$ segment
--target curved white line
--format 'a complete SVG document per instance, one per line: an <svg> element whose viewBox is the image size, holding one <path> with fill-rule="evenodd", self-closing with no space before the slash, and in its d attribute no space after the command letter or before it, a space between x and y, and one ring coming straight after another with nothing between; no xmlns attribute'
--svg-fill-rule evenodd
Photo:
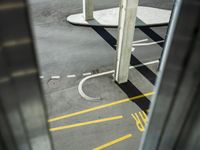
<svg viewBox="0 0 200 150"><path fill-rule="evenodd" d="M110 70L112 71L108 71L96 74L91 75L86 77L81 80L78 86L78 91L81 96L86 100L91 101L95 101L93 102L101 100L101 97L93 97L86 95L84 91L83 90L83 86L84 82L85 82L89 79L91 79L97 77L106 75L111 74L115 73L114 72L114 70ZM153 64L158 63L159 63L159 60L155 60L155 61L148 62L146 63L133 66L128 67L131 69L132 69L144 66Z"/></svg>
<svg viewBox="0 0 200 150"><path fill-rule="evenodd" d="M101 76L110 74L114 73L114 70L110 70L112 71L109 71L101 73L96 74L89 76L86 77L81 80L78 86L78 90L80 95L87 100L92 101L97 101L102 99L100 97L96 97L95 99L95 97L91 97L86 95L83 90L83 83L89 79L90 79Z"/></svg>

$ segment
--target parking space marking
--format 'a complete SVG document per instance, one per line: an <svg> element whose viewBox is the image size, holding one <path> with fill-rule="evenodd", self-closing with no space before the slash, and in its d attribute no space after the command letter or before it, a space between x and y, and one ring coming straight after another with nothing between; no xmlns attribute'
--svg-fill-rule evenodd
<svg viewBox="0 0 200 150"><path fill-rule="evenodd" d="M62 130L72 128L83 126L94 124L105 122L110 121L118 120L123 118L123 116L114 116L116 117L111 117L102 119L96 120L85 122L75 124L64 126L57 127L53 128L50 128L50 131L53 132Z"/></svg>
<svg viewBox="0 0 200 150"><path fill-rule="evenodd" d="M143 39L141 40L133 41L132 44L134 44L144 42L148 41L148 39Z"/></svg>
<svg viewBox="0 0 200 150"><path fill-rule="evenodd" d="M128 134L119 138L109 142L105 144L93 149L94 150L101 150L106 148L110 146L125 140L132 137L132 134Z"/></svg>
<svg viewBox="0 0 200 150"><path fill-rule="evenodd" d="M105 108L109 107L123 103L131 101L145 97L150 96L154 94L154 92L148 92L150 93L146 93L141 95L134 96L134 97L121 100L110 103L105 104L98 106L87 109L73 113L64 115L49 119L48 122L52 122L57 121L59 120L68 118L82 114L83 114L94 111Z"/></svg>

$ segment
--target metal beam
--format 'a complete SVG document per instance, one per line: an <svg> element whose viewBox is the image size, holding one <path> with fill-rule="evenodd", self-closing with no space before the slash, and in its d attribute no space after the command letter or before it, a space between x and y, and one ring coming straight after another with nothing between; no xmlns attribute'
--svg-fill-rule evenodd
<svg viewBox="0 0 200 150"><path fill-rule="evenodd" d="M127 82L128 78L130 61L131 56L132 44L134 33L135 28L136 16L138 4L138 0L122 0L120 6L120 13L119 20L118 33L119 33L118 37L117 50L117 59L115 73L115 79L118 83L122 83Z"/></svg>
<svg viewBox="0 0 200 150"><path fill-rule="evenodd" d="M200 58L199 60L200 53L199 49L200 45L200 2L197 0L177 0L174 8L166 42L164 49L163 58L162 63L161 61L160 75L157 82L156 89L156 94L152 101L152 105L150 109L150 115L149 113L150 120L143 138L140 150L195 150L200 149L199 136L200 138L200 111L199 107L200 101L199 102L200 92L200 72L199 68L200 64Z"/></svg>
<svg viewBox="0 0 200 150"><path fill-rule="evenodd" d="M94 19L93 18L93 14L94 4L93 0L83 0L83 16L85 21L90 20Z"/></svg>
<svg viewBox="0 0 200 150"><path fill-rule="evenodd" d="M0 2L0 49L0 121L0 138L2 141L0 142L3 146L4 150L48 150L53 150L50 134L48 128L46 111L44 102L44 98L42 94L42 89L40 85L38 69L36 55L33 43L32 34L30 26L31 26L28 16L28 9L26 1L22 1L16 0L8 1L4 0Z"/></svg>

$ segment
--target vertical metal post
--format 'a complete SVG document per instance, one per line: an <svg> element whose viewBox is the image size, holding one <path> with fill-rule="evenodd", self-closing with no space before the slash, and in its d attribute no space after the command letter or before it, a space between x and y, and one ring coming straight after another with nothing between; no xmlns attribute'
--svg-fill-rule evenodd
<svg viewBox="0 0 200 150"><path fill-rule="evenodd" d="M38 76L39 76L36 55L34 47L28 14L27 5L26 1L16 0L8 1L4 0L0 2L0 49L0 120L0 142L3 146L3 150L51 150L53 149L48 127L47 120L46 112L43 95Z"/></svg>
<svg viewBox="0 0 200 150"><path fill-rule="evenodd" d="M93 14L94 4L93 0L83 0L83 13L84 19L85 21L90 20L94 19L93 18Z"/></svg>
<svg viewBox="0 0 200 150"><path fill-rule="evenodd" d="M199 68L200 64L200 58L199 60L200 52L199 48L200 46L200 1L192 0L177 0L173 12L170 23L168 34L164 48L163 59L161 63L160 72L157 80L156 89L156 93L152 101L151 108L149 114L150 119L139 150L200 150L200 145L199 139L200 135L200 108L199 110L200 102L200 72Z"/></svg>
<svg viewBox="0 0 200 150"><path fill-rule="evenodd" d="M122 83L127 82L128 78L130 61L131 55L132 43L134 34L136 17L137 10L138 4L138 0L121 0L119 22L118 32L119 32L118 38L117 51L117 60L115 72L115 79L118 83Z"/></svg>

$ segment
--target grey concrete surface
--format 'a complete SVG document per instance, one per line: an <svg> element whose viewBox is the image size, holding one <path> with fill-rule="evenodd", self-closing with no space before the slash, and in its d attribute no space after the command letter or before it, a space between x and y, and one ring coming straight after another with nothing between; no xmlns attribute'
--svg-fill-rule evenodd
<svg viewBox="0 0 200 150"><path fill-rule="evenodd" d="M84 86L85 91L92 96L100 95L104 99L99 102L89 102L82 99L78 93L77 87L79 82L83 77L83 73L89 72L94 73L101 72L114 69L114 62L116 55L114 48L113 40L117 38L117 29L97 29L95 30L91 28L74 26L66 22L65 19L68 15L81 12L82 0L29 0L31 10L31 14L36 45L39 64L43 77L42 82L47 105L49 118L71 113L112 102L129 97L152 91L154 80L156 76L157 64L148 66L149 68L132 69L130 73L130 84L119 86L112 81L112 75L90 80ZM124 119L80 127L67 129L52 133L55 150L89 150L120 137L130 133L133 134L133 137L110 147L106 149L123 150L121 149L132 150L138 150L140 139L142 133L137 130L135 123L130 113L141 111L141 108L147 108L142 102L148 99L141 99L141 102L137 103L129 102L84 114L57 121L50 123L50 127L57 127L63 125L67 125L120 115L124 115ZM154 46L137 47L133 55L143 63L159 59L162 51L161 45L152 45ZM148 38L150 42L160 38L164 38L168 27L154 27L150 29L136 29L135 33L134 40L139 40ZM165 0L161 1L155 0L141 0L140 5L157 7L160 8L170 9L173 4L169 1ZM95 9L101 9L114 7L119 4L118 0L95 0ZM55 75L61 77L58 79L50 79ZM76 75L76 77L68 78L67 75ZM135 60L132 64L137 63Z"/></svg>

